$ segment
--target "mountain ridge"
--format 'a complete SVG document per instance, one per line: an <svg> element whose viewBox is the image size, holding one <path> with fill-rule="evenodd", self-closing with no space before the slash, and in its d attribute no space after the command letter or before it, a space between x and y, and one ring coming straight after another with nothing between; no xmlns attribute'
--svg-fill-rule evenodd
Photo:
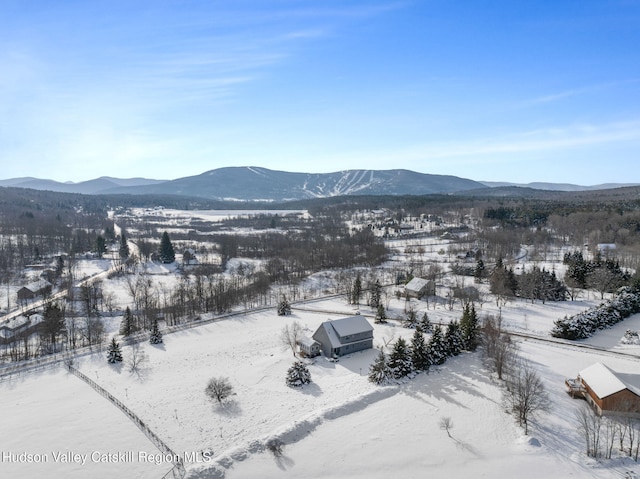
<svg viewBox="0 0 640 479"><path fill-rule="evenodd" d="M576 192L632 186L639 184L608 184L589 186L537 182L526 184L478 181L451 175L440 175L421 173L405 169L376 170L356 169L325 173L288 172L255 166L213 168L200 174L169 180L158 180L143 178L132 178L124 179L105 176L91 180L75 183L28 177L0 180L0 186L6 186L59 192L87 194L171 195L197 197L216 200L235 201L265 201L277 202L340 196L369 195L408 195L453 194L489 188L520 187L538 190Z"/></svg>

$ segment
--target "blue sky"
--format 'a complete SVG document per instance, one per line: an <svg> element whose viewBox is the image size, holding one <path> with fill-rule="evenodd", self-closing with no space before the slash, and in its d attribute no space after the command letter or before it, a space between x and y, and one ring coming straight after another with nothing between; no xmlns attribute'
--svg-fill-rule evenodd
<svg viewBox="0 0 640 479"><path fill-rule="evenodd" d="M173 179L227 166L260 166L287 171L326 172L348 169L406 169L435 174L448 174L478 180L522 182L545 181L590 185L611 182L640 182L640 0L473 1L439 0L394 1L212 0L3 0L0 4L0 178L30 176L77 182L103 176Z"/></svg>

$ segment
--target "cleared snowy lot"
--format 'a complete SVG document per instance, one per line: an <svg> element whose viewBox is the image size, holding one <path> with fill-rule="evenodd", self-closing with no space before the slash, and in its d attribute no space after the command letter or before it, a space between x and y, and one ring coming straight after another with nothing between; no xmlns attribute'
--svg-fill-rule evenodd
<svg viewBox="0 0 640 479"><path fill-rule="evenodd" d="M638 464L625 458L600 463L587 458L573 418L575 408L582 403L565 394L563 380L599 360L622 372L639 372L639 360L531 341L520 343L521 353L535 363L552 399L552 410L535 421L527 438L502 407L499 383L488 376L478 352L450 359L445 365L399 385L378 387L368 383L366 373L377 351L360 352L333 363L318 357L309 368L314 382L300 390L288 389L283 378L294 357L280 345L279 334L283 326L298 320L310 335L322 321L351 314L354 308L337 299L306 307L346 313L342 315L295 310L291 317L278 317L273 310L238 316L166 336L163 346L141 345L149 359L138 374L129 372L126 366L107 365L103 352L80 359L77 366L140 416L143 421L177 453L196 460L186 465L190 477L369 477L422 477L426 474L454 477L575 477L617 478L628 471L638 471ZM106 451L159 453L121 412L77 378L59 369L0 383L0 405L7 414L0 443L1 450L36 453L67 448L74 452ZM45 465L1 463L0 468L11 477L27 477L46 470L48 477L161 477L171 466L167 461L158 466L137 460L123 464L95 463L86 466L51 463ZM516 329L543 332L551 327L553 320L587 306L583 303L535 304L515 302L503 309L505 320ZM203 392L209 377L228 376L237 393L224 408L212 403ZM590 340L616 348L625 328L640 329L640 316L635 316ZM395 337L409 337L413 332L392 323L376 326L374 346ZM285 441L283 457L276 458L262 446L274 436ZM459 317L459 311L437 310L428 314L436 321ZM452 419L451 439L438 425L443 416ZM638 353L639 346L624 346L624 351ZM131 355L130 345L123 348L125 359ZM403 304L391 302L392 310Z"/></svg>

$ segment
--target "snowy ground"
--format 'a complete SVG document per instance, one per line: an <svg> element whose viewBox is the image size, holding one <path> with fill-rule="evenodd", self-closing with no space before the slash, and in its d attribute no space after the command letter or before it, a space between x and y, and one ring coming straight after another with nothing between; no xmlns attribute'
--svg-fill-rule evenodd
<svg viewBox="0 0 640 479"><path fill-rule="evenodd" d="M365 378L376 351L359 352L334 363L319 358L309 367L314 383L298 391L285 387L284 376L294 357L280 345L279 334L284 325L298 320L311 333L324 320L352 314L355 309L339 299L323 302L309 302L306 307L313 310L344 311L342 315L295 310L291 317L283 318L270 311L239 316L165 336L164 346L142 345L149 360L139 374L129 372L126 364L116 367L106 364L103 352L80 359L79 368L139 415L175 452L202 461L212 452L213 461L186 464L191 477L364 477L370 478L442 476L455 477L574 477L619 478L626 470L639 471L638 463L621 459L599 463L587 458L572 418L579 402L566 395L563 380L599 360L622 372L637 372L640 360L530 341L520 343L520 350L537 366L553 401L552 410L538 419L527 438L502 408L499 384L483 369L479 354L463 354L440 367L397 386L375 387ZM37 453L67 450L79 453L98 451L159 453L123 414L76 377L58 369L0 383L0 408L13 412L4 419L0 451ZM124 463L93 463L83 466L52 463L52 456L45 469L49 477L159 477L171 467L166 461L157 466L136 460ZM587 305L567 303L547 305L514 302L502 310L506 322L523 330L548 331L555 319ZM640 329L640 314L592 338L591 343L640 355L640 347L618 344L626 328ZM203 393L209 377L229 376L237 394L225 408L213 404ZM44 465L1 462L2 477L35 477ZM392 338L411 336L412 332L393 323L375 326L376 346ZM283 456L277 459L260 446L275 436L286 442ZM458 306L453 312L443 308L428 312L433 319L460 318ZM451 439L438 425L443 417L452 418ZM124 358L131 357L131 347L124 347ZM390 304L399 313L404 302Z"/></svg>
<svg viewBox="0 0 640 479"><path fill-rule="evenodd" d="M519 341L520 352L536 366L553 402L549 412L536 419L527 438L502 407L500 384L484 369L479 353L459 355L438 368L399 385L378 387L367 381L368 368L378 351L372 350L353 354L335 363L318 358L309 367L314 382L297 391L286 387L284 377L294 357L280 345L279 335L284 325L299 321L310 336L323 320L355 314L356 308L339 298L296 305L292 317L280 317L272 310L240 315L165 336L164 345L141 344L147 359L138 372L130 372L126 362L132 355L132 346L123 347L125 365L107 365L104 351L78 359L77 367L135 412L169 447L185 458L189 477L329 478L452 477L584 478L617 479L632 471L640 479L640 465L623 457L600 462L587 458L573 415L581 401L569 398L563 382L598 360L623 373L639 373L640 346L619 343L626 329L640 330L640 314L583 342L632 357L531 340ZM161 478L172 466L166 459L158 458L159 464L142 460L145 455L159 452L125 415L81 380L60 368L0 381L0 409L4 412L0 437L0 477L26 477L79 478L92 477ZM556 303L512 301L499 308L490 297L476 306L480 315L500 313L507 329L546 338L555 320L599 304L600 298L584 294L579 300ZM456 260L446 240L393 240L396 261L412 256L423 262L449 263ZM223 407L212 403L203 392L209 378L228 376L237 394ZM420 316L425 310L432 322L445 323L462 316L459 301L451 311L443 301L436 305L411 301ZM386 325L375 325L374 347L379 348L401 336L409 338L413 332L392 321ZM153 282L159 289L170 289L176 279L173 270L162 265L148 265ZM125 278L104 282L105 292L124 305L130 300ZM394 287L388 289L389 317L403 318L406 304L395 298ZM58 452L88 454L85 464L55 462ZM109 263L82 262L79 277L107 270ZM283 456L275 457L263 447L271 438L281 438L285 444ZM554 262L534 262L562 275L561 255L554 255ZM46 456L48 463L27 463L19 458L21 453ZM91 453L131 453L118 463ZM322 291L323 272L310 281L308 287ZM439 425L443 417L452 419L451 438ZM525 247L518 269L531 266ZM109 333L117 331L118 317L108 321ZM475 285L469 277L464 282L486 291L486 285ZM175 221L174 212L166 210L166 217ZM364 306L361 313L371 315Z"/></svg>

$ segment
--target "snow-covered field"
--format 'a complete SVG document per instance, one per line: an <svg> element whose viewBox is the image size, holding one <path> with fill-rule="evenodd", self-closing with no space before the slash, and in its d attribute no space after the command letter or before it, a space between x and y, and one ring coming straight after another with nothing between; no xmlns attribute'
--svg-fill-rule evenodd
<svg viewBox="0 0 640 479"><path fill-rule="evenodd" d="M292 316L279 318L274 309L237 315L166 335L162 345L139 344L147 358L137 372L130 372L127 362L133 355L133 346L123 346L124 364L108 365L104 350L77 358L75 366L130 409L185 462L188 478L321 478L516 477L520 479L559 478L640 478L640 464L625 457L597 461L586 456L574 415L583 402L566 394L564 379L599 361L622 373L640 374L640 345L620 343L626 329L640 330L639 314L582 342L607 351L580 349L575 346L531 339L518 340L520 355L527 358L539 373L552 402L550 410L534 419L527 437L502 405L501 383L484 367L480 353L464 353L429 372L399 384L380 387L367 382L368 370L379 348L414 333L396 321L374 326L374 350L358 352L333 363L319 357L308 364L313 383L297 390L285 386L285 373L294 360L291 350L283 349L279 335L285 325L298 321L310 336L323 321L355 314L357 308L336 297L296 304ZM59 367L0 380L0 409L3 413L0 432L0 477L104 478L162 478L173 466L127 416L80 379ZM456 278L461 286L476 286L485 296L476 306L479 315L500 314L507 329L545 339L555 320L597 305L600 297L584 294L575 301L542 304L515 300L498 307L483 285L473 284L472 278ZM412 258L425 263L440 263L444 269L456 258L449 240L433 238L390 240L396 262ZM462 316L459 301L451 310L442 298L438 304L411 300L419 316L426 310L431 321L445 324ZM228 377L236 393L225 406L214 404L203 392L211 377ZM178 277L170 266L151 264L145 266L157 289L170 289ZM104 282L103 287L120 305L130 302L126 279L120 277ZM395 298L395 287L387 288L388 317L404 318L406 303ZM98 275L109 268L109 262L82 261L78 269L79 277ZM330 282L330 272L322 272L309 279L304 287L323 292L323 282ZM276 457L264 447L271 438L284 442L283 454ZM178 225L183 212L164 210L165 219ZM545 265L563 275L560 253ZM105 324L110 335L118 331L119 317L110 318ZM516 269L530 266L525 248ZM439 426L444 417L451 419L450 435ZM198 212L199 217L213 221L219 212ZM373 324L372 311L362 306L360 310Z"/></svg>
<svg viewBox="0 0 640 479"><path fill-rule="evenodd" d="M582 402L566 395L563 380L599 360L622 372L637 372L640 360L534 341L520 342L520 351L536 365L552 399L552 409L535 421L527 438L502 407L500 386L484 369L479 353L466 353L451 359L443 366L399 385L376 387L367 381L366 373L377 351L371 350L354 354L334 363L318 357L309 368L314 382L298 391L284 384L284 376L294 357L282 347L278 337L283 326L298 320L311 334L322 321L352 314L354 309L340 299L301 305L312 310L345 311L340 315L295 309L292 317L279 317L272 310L237 316L165 336L164 345L142 344L148 360L138 374L129 372L127 366L107 365L103 351L80 359L77 367L134 411L175 452L187 458L188 477L364 477L370 478L438 476L457 477L574 477L619 478L627 471L639 471L638 463L620 458L600 463L587 458L573 418L575 408ZM41 464L2 461L0 468L3 477L39 477L44 470L48 477L161 477L172 465L164 459L158 465L140 460L140 452L159 453L126 416L79 379L61 369L36 373L0 383L0 406L4 412L0 451L13 453L48 454L50 462ZM553 320L586 306L569 302L549 305L515 302L502 309L506 323L537 331L551 328ZM591 343L640 355L640 346L618 344L626 328L640 329L640 316L635 316L593 338ZM213 404L203 392L209 377L228 376L237 394L225 407ZM413 332L393 323L375 326L375 346L398 336L409 337ZM91 452L131 452L134 459L118 463L91 461ZM58 450L90 455L85 466L53 461ZM276 458L262 446L274 436L285 441L284 454ZM443 309L429 310L430 317L460 317L458 306L453 312ZM438 425L444 416L452 419L451 439ZM123 347L124 358L131 357L131 346ZM401 301L390 305L399 311Z"/></svg>

